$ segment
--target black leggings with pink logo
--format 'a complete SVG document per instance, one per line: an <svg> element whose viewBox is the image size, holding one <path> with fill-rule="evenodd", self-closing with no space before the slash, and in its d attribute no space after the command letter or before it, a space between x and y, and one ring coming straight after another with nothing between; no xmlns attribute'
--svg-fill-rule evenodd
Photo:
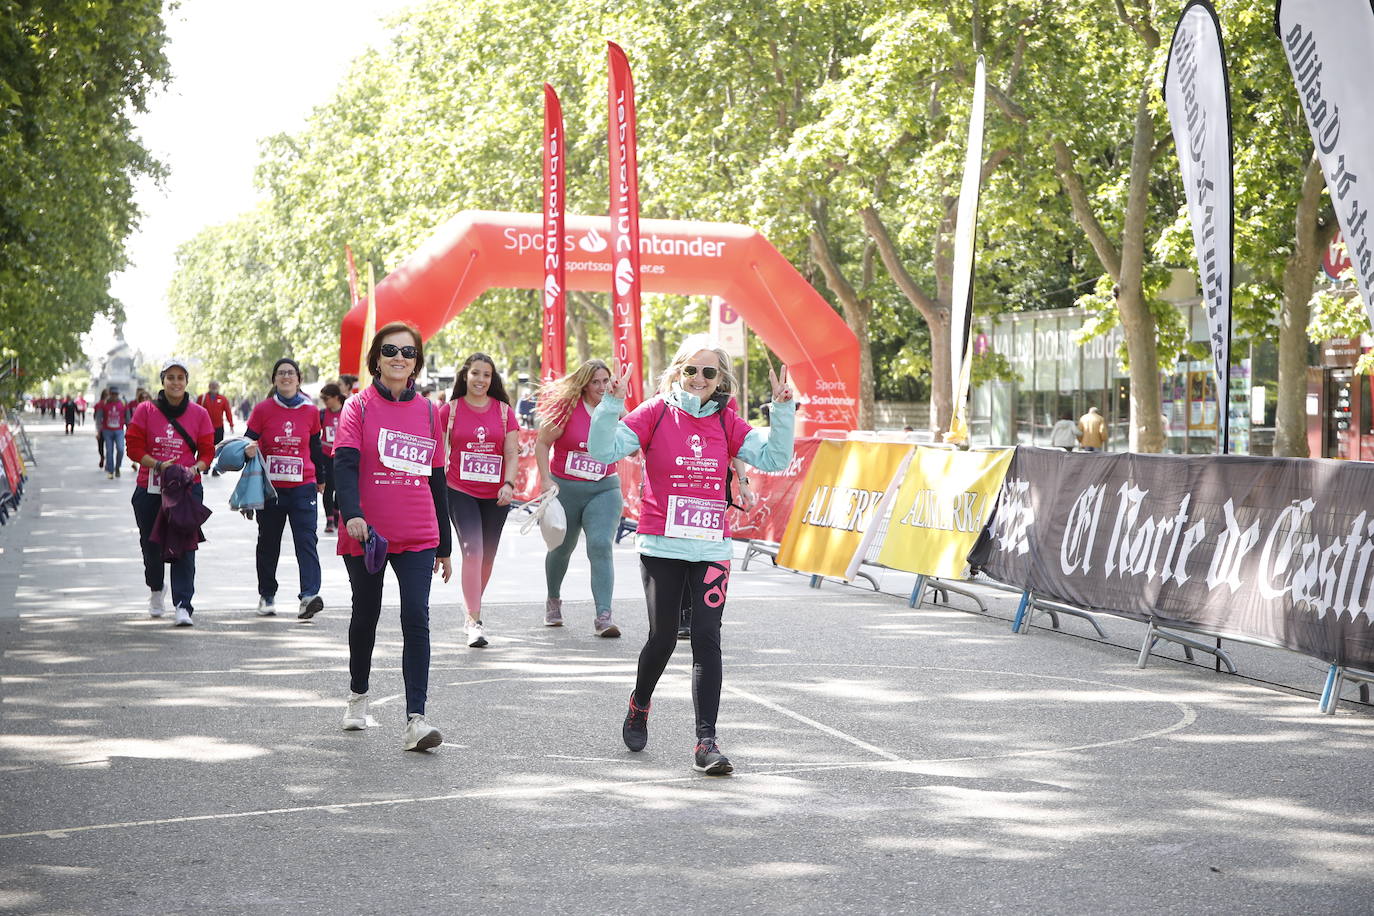
<svg viewBox="0 0 1374 916"><path fill-rule="evenodd" d="M722 682L720 630L730 571L730 561L691 561L640 555L641 571L646 597L650 627L648 639L639 657L634 699L637 706L647 707L657 683L676 647L679 615L685 588L690 591L693 613L691 627L691 647L693 659L692 690L698 738L715 737Z"/></svg>

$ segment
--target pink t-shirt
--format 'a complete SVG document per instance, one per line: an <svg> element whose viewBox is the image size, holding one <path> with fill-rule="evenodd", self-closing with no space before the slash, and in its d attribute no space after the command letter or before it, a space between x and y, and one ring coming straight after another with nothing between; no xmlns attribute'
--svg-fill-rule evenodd
<svg viewBox="0 0 1374 916"><path fill-rule="evenodd" d="M616 468L598 462L587 453L587 443L591 414L584 401L580 397L573 407L564 425L562 434L552 445L550 457L550 471L558 478L577 481L597 481L614 472Z"/></svg>
<svg viewBox="0 0 1374 916"><path fill-rule="evenodd" d="M314 463L310 456L309 443L311 436L322 431L318 409L308 399L296 408L283 407L273 396L255 405L246 428L259 435L258 444L270 479L275 487L288 488L316 483Z"/></svg>
<svg viewBox="0 0 1374 916"><path fill-rule="evenodd" d="M431 549L439 545L438 523L429 483L431 469L446 465L439 411L425 398L419 396L403 402L390 401L369 387L359 395L349 398L339 415L334 447L359 450L359 496L364 519L388 540L388 552L393 553ZM340 527L337 554L359 556L363 554L362 544Z"/></svg>
<svg viewBox="0 0 1374 916"><path fill-rule="evenodd" d="M101 417L101 427L105 429L119 430L124 428L129 411L122 402L116 401L112 402L102 402L97 409Z"/></svg>
<svg viewBox="0 0 1374 916"><path fill-rule="evenodd" d="M726 514L726 476L730 459L738 452L751 428L735 411L726 408L723 415L714 414L699 418L668 404L659 396L637 407L623 420L640 440L646 460L642 508L638 529L640 534L720 541L730 535Z"/></svg>
<svg viewBox="0 0 1374 916"><path fill-rule="evenodd" d="M449 460L446 477L448 486L477 498L496 499L504 482L504 433L519 430L515 410L508 405L491 397L485 411L479 413L468 404L465 398L460 398L441 409L441 424L448 429L450 411L454 412L448 443Z"/></svg>
<svg viewBox="0 0 1374 916"><path fill-rule="evenodd" d="M332 456L336 447L337 429L343 409L336 413L326 408L320 411L322 427L322 448L325 456Z"/></svg>
<svg viewBox="0 0 1374 916"><path fill-rule="evenodd" d="M138 435L147 454L159 461L168 461L188 467L194 466L198 452L188 446L186 441L152 401L136 405L129 421L131 437ZM192 402L176 420L194 441L199 442L206 437L213 439L214 429L207 410ZM136 485L145 488L152 494L160 493L160 481L152 469L140 465Z"/></svg>

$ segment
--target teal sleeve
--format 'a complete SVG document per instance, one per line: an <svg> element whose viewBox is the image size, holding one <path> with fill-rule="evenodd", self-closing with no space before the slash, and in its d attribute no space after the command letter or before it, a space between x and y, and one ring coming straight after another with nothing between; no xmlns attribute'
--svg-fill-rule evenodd
<svg viewBox="0 0 1374 916"><path fill-rule="evenodd" d="M770 413L770 427L752 429L746 436L737 456L749 464L763 471L781 471L787 468L793 456L795 417L795 400L782 403L772 403Z"/></svg>
<svg viewBox="0 0 1374 916"><path fill-rule="evenodd" d="M606 395L592 414L588 437L588 452L595 460L605 464L611 464L637 451L641 446L639 438L619 417L623 407L623 400Z"/></svg>

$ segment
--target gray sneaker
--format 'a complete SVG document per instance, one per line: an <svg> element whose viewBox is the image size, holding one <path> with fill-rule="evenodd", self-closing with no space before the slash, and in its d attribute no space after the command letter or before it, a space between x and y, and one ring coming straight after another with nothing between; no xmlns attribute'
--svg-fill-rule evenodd
<svg viewBox="0 0 1374 916"><path fill-rule="evenodd" d="M594 624L594 629L597 636L607 638L616 638L622 634L616 625L612 622L612 616L610 610L596 616Z"/></svg>
<svg viewBox="0 0 1374 916"><path fill-rule="evenodd" d="M544 619L544 625L548 627L559 627L563 626L563 620L561 612L561 598L547 598Z"/></svg>

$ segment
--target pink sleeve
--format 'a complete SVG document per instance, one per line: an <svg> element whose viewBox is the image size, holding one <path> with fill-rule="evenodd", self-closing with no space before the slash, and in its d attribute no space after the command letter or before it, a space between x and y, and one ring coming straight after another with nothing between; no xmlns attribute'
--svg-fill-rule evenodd
<svg viewBox="0 0 1374 916"><path fill-rule="evenodd" d="M655 398L640 405L623 418L623 422L635 433L642 446L647 445L659 413L658 405L662 403L659 398ZM660 409L667 411L667 407L664 403Z"/></svg>
<svg viewBox="0 0 1374 916"><path fill-rule="evenodd" d="M263 431L262 422L262 408L266 401L254 405L245 429L251 431L261 435Z"/></svg>
<svg viewBox="0 0 1374 916"><path fill-rule="evenodd" d="M338 418L334 444L335 451L341 448L350 448L361 451L362 433L361 411L358 406L361 396L347 399Z"/></svg>

